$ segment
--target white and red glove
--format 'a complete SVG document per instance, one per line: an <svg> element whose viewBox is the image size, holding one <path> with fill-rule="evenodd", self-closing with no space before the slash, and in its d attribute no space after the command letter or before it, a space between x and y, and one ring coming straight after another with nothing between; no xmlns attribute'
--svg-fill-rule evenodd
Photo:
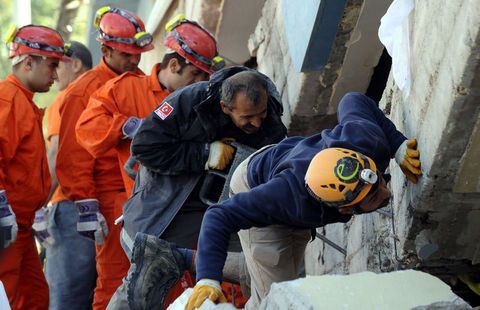
<svg viewBox="0 0 480 310"><path fill-rule="evenodd" d="M143 122L143 119L134 116L130 116L127 120L122 127L123 138L126 139L133 139L140 127Z"/></svg>
<svg viewBox="0 0 480 310"><path fill-rule="evenodd" d="M35 212L35 216L34 223L32 227L35 233L35 236L39 243L45 248L52 246L55 242L52 236L48 230L48 217L50 209L47 207L43 207Z"/></svg>
<svg viewBox="0 0 480 310"><path fill-rule="evenodd" d="M16 221L16 217L8 201L5 190L0 190L0 248L7 248L11 244L16 241L18 230L18 226Z"/></svg>

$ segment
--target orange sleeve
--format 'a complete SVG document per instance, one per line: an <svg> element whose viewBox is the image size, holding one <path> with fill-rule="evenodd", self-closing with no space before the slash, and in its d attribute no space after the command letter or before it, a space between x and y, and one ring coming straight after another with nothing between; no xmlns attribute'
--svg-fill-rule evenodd
<svg viewBox="0 0 480 310"><path fill-rule="evenodd" d="M91 95L87 107L80 117L76 127L76 134L78 142L95 157L101 156L118 145L121 140L123 135L122 130L122 126L129 117L120 113L118 106L116 104L115 92L121 88L116 84L110 82Z"/></svg>
<svg viewBox="0 0 480 310"><path fill-rule="evenodd" d="M60 126L60 114L59 110L61 99L61 95L60 95L55 98L55 99L50 106L47 111L47 138L48 142L50 140L52 136L57 135L59 134Z"/></svg>
<svg viewBox="0 0 480 310"><path fill-rule="evenodd" d="M18 141L22 136L21 129L15 122L16 119L22 119L17 117L15 111L14 111L12 102L0 100L0 168L0 190L5 189L6 177L8 164L16 153L18 146ZM8 192L7 195L8 198Z"/></svg>
<svg viewBox="0 0 480 310"><path fill-rule="evenodd" d="M59 183L66 197L71 200L76 200L90 198L96 198L96 193L93 175L95 160L84 148L77 143L75 132L75 125L79 117L84 109L87 98L74 95L66 95L60 107L60 128L58 149L56 167L56 172Z"/></svg>

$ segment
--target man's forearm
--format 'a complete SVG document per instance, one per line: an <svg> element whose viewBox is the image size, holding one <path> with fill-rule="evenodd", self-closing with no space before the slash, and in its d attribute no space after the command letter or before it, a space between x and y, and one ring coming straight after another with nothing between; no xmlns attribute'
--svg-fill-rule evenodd
<svg viewBox="0 0 480 310"><path fill-rule="evenodd" d="M48 203L51 199L58 186L58 179L57 179L55 170L58 147L58 135L53 135L50 139L50 147L48 150L47 154L47 158L51 180L51 187L46 203Z"/></svg>

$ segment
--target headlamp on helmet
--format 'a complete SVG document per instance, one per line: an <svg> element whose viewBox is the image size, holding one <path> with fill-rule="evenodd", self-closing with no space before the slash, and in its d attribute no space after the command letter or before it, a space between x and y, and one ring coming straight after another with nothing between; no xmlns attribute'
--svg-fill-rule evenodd
<svg viewBox="0 0 480 310"><path fill-rule="evenodd" d="M144 47L151 43L152 43L153 39L152 35L150 33L146 32L138 32L134 37L136 45L143 48Z"/></svg>
<svg viewBox="0 0 480 310"><path fill-rule="evenodd" d="M215 56L212 60L210 66L210 67L213 71L217 71L223 68L226 64L224 59L220 56Z"/></svg>
<svg viewBox="0 0 480 310"><path fill-rule="evenodd" d="M187 22L187 20L182 12L170 20L165 26L165 30L170 31L171 31L178 26L185 22Z"/></svg>
<svg viewBox="0 0 480 310"><path fill-rule="evenodd" d="M12 43L18 31L16 24L12 24L10 27L4 40L5 43Z"/></svg>
<svg viewBox="0 0 480 310"><path fill-rule="evenodd" d="M112 8L109 6L105 6L103 7L98 9L95 14L94 23L95 28L99 28L100 27L100 23L102 18L106 13L110 12Z"/></svg>
<svg viewBox="0 0 480 310"><path fill-rule="evenodd" d="M71 43L65 43L64 46L64 52L65 56L70 57L72 57L73 54L72 45Z"/></svg>

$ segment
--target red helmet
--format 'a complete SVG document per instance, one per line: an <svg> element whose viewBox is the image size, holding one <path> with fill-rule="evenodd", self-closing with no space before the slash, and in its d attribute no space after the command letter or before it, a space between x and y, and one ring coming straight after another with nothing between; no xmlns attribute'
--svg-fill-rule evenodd
<svg viewBox="0 0 480 310"><path fill-rule="evenodd" d="M64 42L60 34L55 30L45 26L31 25L27 25L17 29L14 24L10 29L5 41L9 43L9 58L25 54L30 54L41 55L49 57L58 58L62 60L68 60L65 54Z"/></svg>
<svg viewBox="0 0 480 310"><path fill-rule="evenodd" d="M152 43L153 39L152 35L145 31L145 27L143 22L139 17L132 13L122 9L106 6L97 10L93 25L98 28L99 34L96 39L103 44L110 47L129 54L139 54L153 49L154 47Z"/></svg>
<svg viewBox="0 0 480 310"><path fill-rule="evenodd" d="M222 57L218 56L217 45L216 41L212 34L199 24L193 21L185 19L184 14L180 14L166 24L166 28L169 32L164 42L165 46L173 50L200 69L210 74L224 67L225 66L225 62Z"/></svg>

